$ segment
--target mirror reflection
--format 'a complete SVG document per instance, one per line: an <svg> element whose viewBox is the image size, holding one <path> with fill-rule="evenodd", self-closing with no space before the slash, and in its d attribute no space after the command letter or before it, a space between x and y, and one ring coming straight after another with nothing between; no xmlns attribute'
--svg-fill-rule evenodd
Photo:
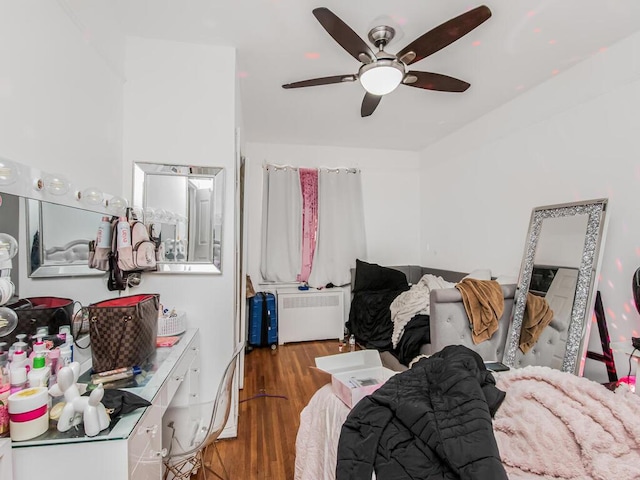
<svg viewBox="0 0 640 480"><path fill-rule="evenodd" d="M88 242L95 237L97 226L102 214L82 209L70 207L4 193L0 193L0 232L8 233L18 240L19 248L27 251L27 276L32 278L51 277L86 276L101 275L104 273L88 268ZM19 292L19 264L15 261L10 277ZM20 205L24 205L26 232L19 231Z"/></svg>
<svg viewBox="0 0 640 480"><path fill-rule="evenodd" d="M22 243L28 250L27 258L28 276L33 278L44 277L69 276L102 275L104 272L88 268L89 241L95 238L96 233L102 214L94 212L41 201L32 199L26 199L27 241Z"/></svg>
<svg viewBox="0 0 640 480"><path fill-rule="evenodd" d="M159 272L197 272L220 273L221 264L222 206L223 190L223 169L218 167L205 167L143 163L135 163L134 168L134 210L138 211L145 224L149 225L153 236L160 239L159 258Z"/></svg>
<svg viewBox="0 0 640 480"><path fill-rule="evenodd" d="M532 213L523 260L504 362L512 366L540 365L580 374L583 370L590 323L589 319L595 297L599 252L601 248L605 222L606 198L590 201L535 208Z"/></svg>
<svg viewBox="0 0 640 480"><path fill-rule="evenodd" d="M19 228L19 202L20 198L14 195L0 193L0 233L8 234L17 240L19 249L24 248L20 241ZM16 258L12 263L12 267L9 271L9 276L15 287L15 291L19 292L19 263ZM6 274L7 270L4 270L0 275Z"/></svg>

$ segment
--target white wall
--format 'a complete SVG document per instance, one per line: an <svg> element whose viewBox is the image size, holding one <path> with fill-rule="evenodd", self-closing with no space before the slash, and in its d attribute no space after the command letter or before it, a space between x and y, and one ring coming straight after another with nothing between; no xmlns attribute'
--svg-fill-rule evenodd
<svg viewBox="0 0 640 480"><path fill-rule="evenodd" d="M465 271L477 268L491 268L494 274L518 274L532 207L603 197L609 197L609 222L599 284L612 341L630 342L630 336L640 336L640 317L632 301L631 277L640 263L640 220L637 203L640 187L640 145L637 140L640 124L637 108L640 103L640 34L636 34L595 57L574 67L422 152L422 203L425 207L422 211L422 264ZM584 375L600 381L607 380L604 364L588 360ZM616 354L616 363L619 377L628 373L628 357ZM597 331L592 328L590 350L601 351Z"/></svg>
<svg viewBox="0 0 640 480"><path fill-rule="evenodd" d="M115 35L100 35L63 7L61 2L38 0L23 2L0 0L0 79L0 156L48 172L65 174L77 187L95 186L113 195L122 195L122 84L123 39ZM26 244L22 242L19 254L20 276L20 293L23 297L44 294L68 296L85 303L108 297L104 280L96 278L33 281L26 278ZM110 17L104 14L100 20L104 26L109 25ZM20 232L27 228L20 224Z"/></svg>
<svg viewBox="0 0 640 480"><path fill-rule="evenodd" d="M139 291L160 293L161 300L166 307L187 311L188 326L200 328L202 345L201 352L203 397L213 398L223 371L232 354L234 342L234 181L235 155L234 135L235 121L235 50L227 47L217 47L128 37L125 68L127 79L124 91L124 149L125 171L132 172L135 161L224 167L225 175L222 275L202 275L156 274L144 275ZM125 175L125 182L131 188L131 175Z"/></svg>
<svg viewBox="0 0 640 480"><path fill-rule="evenodd" d="M262 280L260 273L262 205L262 166L267 163L308 167L355 167L361 169L367 245L368 255L364 260L385 265L420 263L420 227L419 223L420 201L420 165L417 153L401 151L343 148L338 147L247 143L246 148L247 165L245 186L248 243L247 252L248 272L256 288Z"/></svg>

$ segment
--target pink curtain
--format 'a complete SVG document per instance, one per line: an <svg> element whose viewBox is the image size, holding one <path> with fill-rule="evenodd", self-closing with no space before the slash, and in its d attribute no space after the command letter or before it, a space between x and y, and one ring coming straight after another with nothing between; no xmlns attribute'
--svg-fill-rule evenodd
<svg viewBox="0 0 640 480"><path fill-rule="evenodd" d="M299 168L299 172L301 188L303 198L302 213L302 268L297 280L301 282L307 282L310 274L314 256L316 244L316 235L318 219L318 169Z"/></svg>

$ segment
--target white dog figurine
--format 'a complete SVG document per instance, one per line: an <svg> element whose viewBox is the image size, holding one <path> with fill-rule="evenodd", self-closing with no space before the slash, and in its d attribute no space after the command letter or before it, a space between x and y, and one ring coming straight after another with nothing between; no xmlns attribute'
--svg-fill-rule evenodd
<svg viewBox="0 0 640 480"><path fill-rule="evenodd" d="M54 397L64 396L65 404L57 424L57 429L61 432L67 431L72 427L83 422L86 435L92 437L109 426L110 420L105 408L101 401L104 394L103 386L99 385L88 397L81 396L77 385L80 367L79 362L73 362L68 366L61 368L57 376L57 383L49 389L49 394Z"/></svg>

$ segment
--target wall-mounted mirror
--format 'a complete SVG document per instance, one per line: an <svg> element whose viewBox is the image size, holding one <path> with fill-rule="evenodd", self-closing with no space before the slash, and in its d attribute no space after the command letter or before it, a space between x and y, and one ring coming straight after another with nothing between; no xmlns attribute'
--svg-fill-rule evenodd
<svg viewBox="0 0 640 480"><path fill-rule="evenodd" d="M133 200L134 210L150 228L152 235L160 239L158 271L177 273L221 273L222 208L224 181L224 170L219 167L190 166L147 163L134 163Z"/></svg>
<svg viewBox="0 0 640 480"><path fill-rule="evenodd" d="M515 299L514 310L503 361L509 366L541 365L580 375L583 371L595 294L600 254L604 241L607 198L587 201L539 207L532 211ZM536 342L528 348L521 343L532 331Z"/></svg>
<svg viewBox="0 0 640 480"><path fill-rule="evenodd" d="M6 194L0 192L0 233L4 233L10 235L18 241L18 248L24 248L20 241L19 228L19 205L20 197L14 195ZM12 267L10 271L10 279L13 283L15 287L15 291L19 293L19 263L16 257L12 262ZM3 273L6 275L6 271Z"/></svg>
<svg viewBox="0 0 640 480"><path fill-rule="evenodd" d="M95 239L97 229L103 214L81 209L30 199L24 199L26 203L26 226L27 240L21 243L21 248L28 248L27 256L28 276L32 278L51 277L104 275L103 271L88 268L89 241Z"/></svg>

